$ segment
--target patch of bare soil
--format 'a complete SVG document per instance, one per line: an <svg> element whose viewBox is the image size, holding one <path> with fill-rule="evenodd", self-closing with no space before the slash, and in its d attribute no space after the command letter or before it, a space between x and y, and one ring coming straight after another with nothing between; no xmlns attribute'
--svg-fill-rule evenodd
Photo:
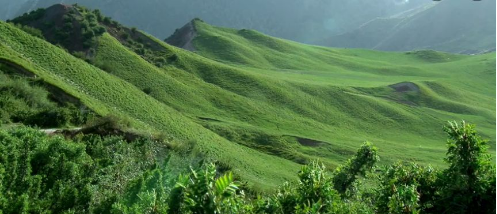
<svg viewBox="0 0 497 214"><path fill-rule="evenodd" d="M401 82L403 83L399 83L391 85L389 86L397 91L395 92L418 92L420 91L419 87L415 84L411 82Z"/></svg>
<svg viewBox="0 0 497 214"><path fill-rule="evenodd" d="M318 147L326 143L321 141L305 138L295 137L300 144L304 146L311 147Z"/></svg>
<svg viewBox="0 0 497 214"><path fill-rule="evenodd" d="M420 91L420 88L415 83L409 82L403 82L395 84L388 86L392 88L396 91L394 98L395 97L393 100L400 103L412 106L417 106L417 104L409 99L408 98L408 94L412 94L410 95L413 96L412 93L418 95Z"/></svg>

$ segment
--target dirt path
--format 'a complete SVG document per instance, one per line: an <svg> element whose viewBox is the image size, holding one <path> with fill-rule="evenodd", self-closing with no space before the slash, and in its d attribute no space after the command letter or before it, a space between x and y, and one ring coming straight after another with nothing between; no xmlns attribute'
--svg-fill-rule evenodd
<svg viewBox="0 0 497 214"><path fill-rule="evenodd" d="M82 129L81 127L76 127L78 128L64 129L60 129L56 128L50 129L40 129L40 131L41 131L47 134L47 135L51 135L62 132L63 131L78 131Z"/></svg>

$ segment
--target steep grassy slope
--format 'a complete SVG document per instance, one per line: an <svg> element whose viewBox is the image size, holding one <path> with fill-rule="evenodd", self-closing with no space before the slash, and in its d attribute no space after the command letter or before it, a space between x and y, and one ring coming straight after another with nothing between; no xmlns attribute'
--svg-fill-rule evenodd
<svg viewBox="0 0 497 214"><path fill-rule="evenodd" d="M495 19L495 1L476 1L453 0L449 1L444 1L411 13L402 14L398 16L386 18L378 18L364 24L356 29L341 35L333 36L317 44L335 47L364 48L380 50L397 51L405 51L425 49L429 49L457 53L480 53L488 51L495 51L495 28L496 24Z"/></svg>
<svg viewBox="0 0 497 214"><path fill-rule="evenodd" d="M118 25L99 22L108 32L96 37L93 53L85 56L92 65L68 55L64 51L32 37L2 22L1 49L2 57L26 66L31 71L79 98L99 114L113 113L131 118L138 127L165 132L183 140L197 142L198 148L212 158L232 166L242 178L262 189L292 177L299 163L305 163L317 157L330 166L335 166L351 155L363 141L368 140L377 144L384 163L400 160L417 160L425 164L439 165L445 152L444 135L441 128L445 121L464 119L477 124L479 132L492 141L491 146L495 149L495 53L477 56L462 56L429 51L401 53L388 53L375 51L334 49L304 45L270 37L253 31L218 28L197 20L192 23L196 35L191 42L197 53L174 47L152 37L145 33Z"/></svg>
<svg viewBox="0 0 497 214"><path fill-rule="evenodd" d="M261 188L278 185L284 179L293 178L292 172L296 170L298 165L277 157L266 155L251 149L231 143L199 125L194 123L185 116L142 92L133 85L69 55L64 51L41 40L33 37L8 24L1 22L0 27L0 53L1 58L23 65L27 69L51 84L59 87L68 93L78 98L97 113L104 115L110 113L130 118L136 126L144 129L159 130L174 137L180 141L194 141L201 152L206 153L207 158L212 158L233 166L242 178ZM282 166L275 170L274 165Z"/></svg>

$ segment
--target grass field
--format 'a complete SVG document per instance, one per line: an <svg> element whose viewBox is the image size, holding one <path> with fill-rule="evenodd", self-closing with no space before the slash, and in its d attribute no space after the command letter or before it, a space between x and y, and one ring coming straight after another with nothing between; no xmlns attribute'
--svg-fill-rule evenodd
<svg viewBox="0 0 497 214"><path fill-rule="evenodd" d="M78 98L95 112L102 115L113 114L129 118L136 128L156 132L163 132L180 142L191 143L210 160L218 160L232 167L235 173L255 189L262 190L279 185L285 180L293 180L300 165L314 159L319 159L332 168L353 154L364 141L371 141L378 147L383 164L403 160L414 160L424 164L443 166L446 137L441 127L449 120L465 120L478 125L476 130L491 141L491 150L495 151L495 53L473 56L455 55L431 51L396 53L354 49L336 49L305 45L270 37L251 30L237 30L214 27L200 21L194 21L198 36L194 39L195 53L177 48L144 34L155 43L155 48L164 50L164 54L177 56L176 60L162 67L155 66L108 33L99 36L94 61L98 68L72 56L62 49L29 35L7 23L0 22L0 58L19 64L51 84ZM154 52L159 57L162 52Z"/></svg>

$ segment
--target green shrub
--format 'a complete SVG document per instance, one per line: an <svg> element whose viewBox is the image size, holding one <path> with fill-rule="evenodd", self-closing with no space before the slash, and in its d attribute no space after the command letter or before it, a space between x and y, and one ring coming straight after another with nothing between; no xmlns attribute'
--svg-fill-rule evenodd
<svg viewBox="0 0 497 214"><path fill-rule="evenodd" d="M46 11L46 9L42 8L41 8L32 11L28 13L25 13L19 17L18 17L11 21L18 24L26 24L30 22L39 20L41 18L45 15Z"/></svg>
<svg viewBox="0 0 497 214"><path fill-rule="evenodd" d="M377 210L381 213L415 213L422 212L424 213L432 211L434 204L436 177L437 179L437 171L436 171L430 167L423 167L413 163L399 163L387 167L380 176L380 183L375 200Z"/></svg>
<svg viewBox="0 0 497 214"><path fill-rule="evenodd" d="M57 40L63 44L67 42L70 37L71 32L69 32L59 28L56 28L55 31L55 36Z"/></svg>
<svg viewBox="0 0 497 214"><path fill-rule="evenodd" d="M65 23L62 28L64 31L72 31L73 29L73 23Z"/></svg>
<svg viewBox="0 0 497 214"><path fill-rule="evenodd" d="M106 32L106 29L105 28L101 26L97 26L95 29L96 36L97 35L101 35Z"/></svg>
<svg viewBox="0 0 497 214"><path fill-rule="evenodd" d="M50 108L54 105L47 99L49 94L46 90L40 87L36 86L31 86L27 80L21 79L9 79L1 83L0 84L0 90L5 97L8 94L12 95L12 98L17 99L22 99L26 104L32 108Z"/></svg>
<svg viewBox="0 0 497 214"><path fill-rule="evenodd" d="M63 127L71 124L78 125L85 123L88 118L89 113L82 113L77 107L72 104L65 104L61 106L49 100L49 94L45 88L38 86L36 81L31 82L23 78L12 79L7 76L0 77L1 80L0 85L0 112L2 112L1 117L4 122L19 122L28 125L42 127Z"/></svg>
<svg viewBox="0 0 497 214"><path fill-rule="evenodd" d="M64 24L71 23L72 23L74 19L72 15L63 15L62 19L64 23Z"/></svg>
<svg viewBox="0 0 497 214"><path fill-rule="evenodd" d="M6 154L0 157L1 180L0 191L7 200L0 200L0 206L4 213L15 213L22 212L29 213L50 212L59 213L70 209L77 210L85 210L92 196L88 180L93 174L91 167L92 161L84 151L84 145L67 142L60 137L52 138L47 138L44 134L34 130L25 128L18 128L10 132L0 131L0 154Z"/></svg>
<svg viewBox="0 0 497 214"><path fill-rule="evenodd" d="M0 155L0 181L0 207L3 213L42 213L47 212L58 213L76 211L99 213L276 213L475 213L493 213L495 209L495 167L487 153L486 142L480 139L473 126L463 123L459 125L451 122L445 129L449 136L447 159L448 169L438 170L413 163L399 163L385 166L371 177L367 185L357 186L357 176L366 176L378 159L376 147L366 142L350 160L330 174L321 163L314 161L302 167L296 182L287 182L279 188L275 194L247 197L232 172L219 173L231 167L224 165L223 170L213 164L208 164L195 171L192 166L188 174L179 176L174 183L166 167L171 156L166 155L170 147L162 142L142 137L130 142L119 136L104 136L93 134L79 134L72 141L59 137L50 137L31 128L19 127L10 131L0 130ZM108 116L89 123L88 127L107 130L128 129L131 123L113 116ZM67 110L78 108L68 105ZM50 114L50 118L58 117Z"/></svg>
<svg viewBox="0 0 497 214"><path fill-rule="evenodd" d="M90 25L89 21L85 19L85 20L80 21L80 25L83 33L83 30L85 30L85 31L89 29L91 29L90 26Z"/></svg>
<svg viewBox="0 0 497 214"><path fill-rule="evenodd" d="M348 190L349 194L353 194L355 191L354 183L358 176L365 176L366 172L370 172L378 160L379 162L379 157L377 154L377 149L371 143L367 142L363 144L354 157L348 160L346 164L337 168L334 173L333 182L334 187L340 194L345 195Z"/></svg>
<svg viewBox="0 0 497 214"><path fill-rule="evenodd" d="M487 142L483 140L477 133L474 125L463 122L460 125L455 122L451 122L445 129L449 138L447 156L445 160L450 166L443 171L439 179L437 191L440 197L437 206L439 212L454 213L494 213L496 205L496 186L495 182L496 178L496 169L491 158L487 153L488 149Z"/></svg>
<svg viewBox="0 0 497 214"><path fill-rule="evenodd" d="M123 34L122 32L121 38L125 40L128 40L126 39L130 38L130 34L129 34L125 32Z"/></svg>
<svg viewBox="0 0 497 214"><path fill-rule="evenodd" d="M109 17L104 17L103 19L103 23L107 25L113 24L112 23L112 19Z"/></svg>
<svg viewBox="0 0 497 214"><path fill-rule="evenodd" d="M170 213L241 213L244 208L242 204L244 197L243 191L239 192L238 184L234 180L232 173L228 173L220 177L216 178L216 167L213 163L198 171L192 169L190 175L186 176L180 176L171 196L168 203Z"/></svg>
<svg viewBox="0 0 497 214"><path fill-rule="evenodd" d="M86 53L79 51L75 52L73 52L72 55L78 58L85 60L86 58Z"/></svg>
<svg viewBox="0 0 497 214"><path fill-rule="evenodd" d="M96 9L92 11L93 15L94 13L95 15L96 16L98 21L101 22L103 21L104 17L99 9Z"/></svg>
<svg viewBox="0 0 497 214"><path fill-rule="evenodd" d="M42 31L38 29L25 25L17 24L15 24L16 27L31 35L39 38L44 39L44 37Z"/></svg>

